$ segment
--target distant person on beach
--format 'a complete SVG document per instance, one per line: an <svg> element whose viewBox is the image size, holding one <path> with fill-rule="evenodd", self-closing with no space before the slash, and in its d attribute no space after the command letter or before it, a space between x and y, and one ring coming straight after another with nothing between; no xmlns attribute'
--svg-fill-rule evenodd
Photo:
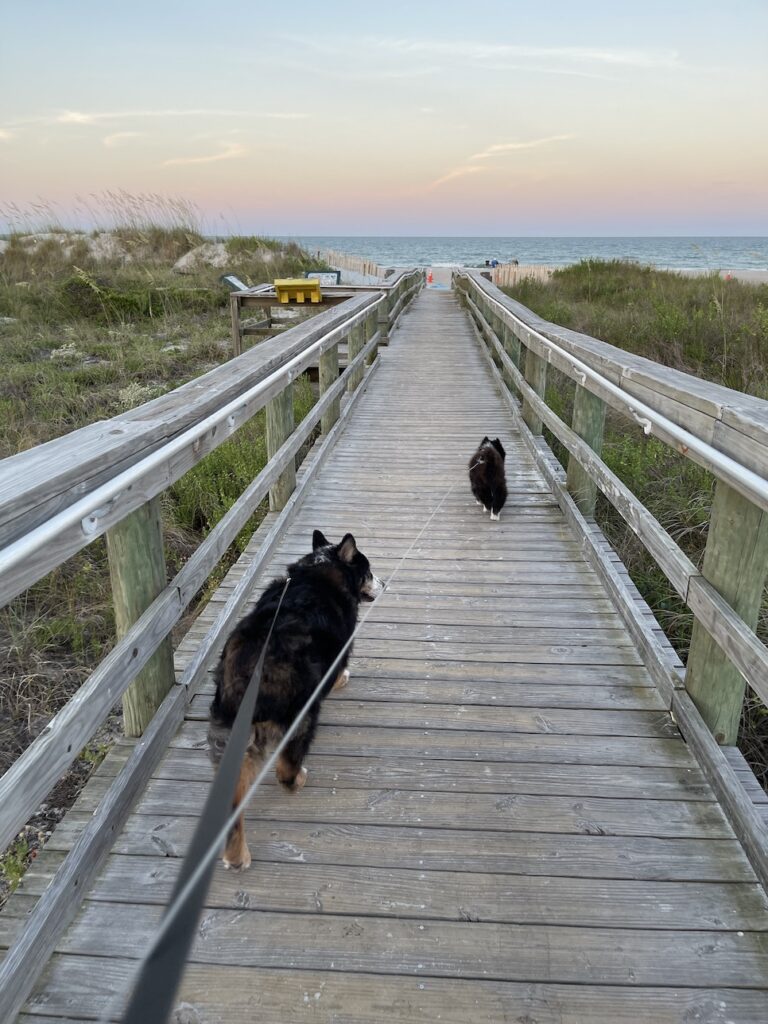
<svg viewBox="0 0 768 1024"><path fill-rule="evenodd" d="M494 258L495 259L491 259L490 266L494 268L498 266L499 264L498 260Z"/></svg>
<svg viewBox="0 0 768 1024"><path fill-rule="evenodd" d="M514 259L510 261L512 266L517 266L519 265L519 261L516 259Z"/></svg>

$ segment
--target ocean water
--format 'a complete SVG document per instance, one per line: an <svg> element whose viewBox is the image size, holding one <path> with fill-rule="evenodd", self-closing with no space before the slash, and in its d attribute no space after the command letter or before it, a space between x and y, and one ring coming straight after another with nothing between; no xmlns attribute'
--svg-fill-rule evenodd
<svg viewBox="0 0 768 1024"><path fill-rule="evenodd" d="M294 240L310 251L332 249L368 258L386 266L430 265L484 266L486 260L496 259L501 263L517 260L522 264L567 265L587 259L630 260L663 268L682 269L696 268L704 270L768 269L768 237L476 237L294 236Z"/></svg>

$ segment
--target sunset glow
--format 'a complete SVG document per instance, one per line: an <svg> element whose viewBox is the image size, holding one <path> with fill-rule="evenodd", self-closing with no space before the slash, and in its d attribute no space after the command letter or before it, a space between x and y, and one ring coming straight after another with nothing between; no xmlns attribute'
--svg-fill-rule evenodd
<svg viewBox="0 0 768 1024"><path fill-rule="evenodd" d="M761 115L768 89L768 6L758 1L625 4L556 2L547 5L438 3L336 4L275 4L134 3L128 9L93 3L7 5L0 42L0 206L48 201L66 219L79 197L117 189L182 197L196 204L208 233L333 234L768 234L768 145Z"/></svg>

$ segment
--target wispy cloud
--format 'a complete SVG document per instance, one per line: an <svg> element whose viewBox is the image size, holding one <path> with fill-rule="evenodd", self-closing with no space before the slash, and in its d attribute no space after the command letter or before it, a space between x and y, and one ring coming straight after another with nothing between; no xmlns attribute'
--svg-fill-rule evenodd
<svg viewBox="0 0 768 1024"><path fill-rule="evenodd" d="M163 161L162 166L173 166L199 164L209 163L238 158L247 152L247 148L239 143L230 143L220 152L213 155L194 157L185 157L173 158Z"/></svg>
<svg viewBox="0 0 768 1024"><path fill-rule="evenodd" d="M427 188L431 190L452 180L476 173L485 171L489 168L475 165L473 166L465 166L459 167L451 171L429 184Z"/></svg>
<svg viewBox="0 0 768 1024"><path fill-rule="evenodd" d="M310 115L305 112L279 111L266 111L194 108L188 109L131 110L100 112L93 112L66 110L50 115L45 115L23 118L5 122L6 128L37 124L78 126L91 125L107 122L117 122L127 120L203 117L290 120L306 120Z"/></svg>
<svg viewBox="0 0 768 1024"><path fill-rule="evenodd" d="M497 143L490 145L483 150L470 156L467 161L475 161L475 163L466 163L457 167L429 184L426 189L430 190L450 181L483 171L491 170L488 164L479 162L509 152L534 149L552 143L569 140L576 137L567 133L563 135L551 136L519 142Z"/></svg>
<svg viewBox="0 0 768 1024"><path fill-rule="evenodd" d="M674 67L679 66L679 53L674 50L643 50L618 48L602 49L587 47L545 47L522 44L500 44L465 41L449 41L381 38L368 40L370 46L405 54L440 56L477 62L498 61L504 59L537 59L562 60L578 63L587 63L645 68Z"/></svg>
<svg viewBox="0 0 768 1024"><path fill-rule="evenodd" d="M130 119L153 118L177 118L210 116L223 117L249 117L270 119L294 120L307 118L309 114L300 112L242 111L208 109L162 109L156 110L121 111L89 113L67 110L54 119L57 123L68 124L81 124Z"/></svg>
<svg viewBox="0 0 768 1024"><path fill-rule="evenodd" d="M80 125L93 123L97 119L97 115L90 114L74 111L65 111L54 119L56 123L67 124L75 124Z"/></svg>
<svg viewBox="0 0 768 1024"><path fill-rule="evenodd" d="M105 147L110 148L120 145L124 141L135 138L143 137L145 133L133 131L126 131L122 132L118 132L105 136L102 141Z"/></svg>
<svg viewBox="0 0 768 1024"><path fill-rule="evenodd" d="M525 150L536 148L553 143L562 141L566 141L575 138L570 134L564 134L520 142L514 142L495 144L490 145L484 150L478 153L471 155L469 159L475 161L484 160L492 156L505 152Z"/></svg>
<svg viewBox="0 0 768 1024"><path fill-rule="evenodd" d="M1 129L0 130L0 141L7 141L13 138L13 134L11 132Z"/></svg>

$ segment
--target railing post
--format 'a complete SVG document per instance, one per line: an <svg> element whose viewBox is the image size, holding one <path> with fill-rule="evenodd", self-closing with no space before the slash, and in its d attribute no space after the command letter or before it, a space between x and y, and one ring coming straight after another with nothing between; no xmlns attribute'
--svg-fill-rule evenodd
<svg viewBox="0 0 768 1024"><path fill-rule="evenodd" d="M544 398L546 388L547 362L535 353L529 346L526 351L524 374L525 379L539 397ZM542 433L542 421L536 414L528 401L524 397L522 408L523 419L533 434L538 435Z"/></svg>
<svg viewBox="0 0 768 1024"><path fill-rule="evenodd" d="M365 322L362 322L353 328L348 337L348 366L362 349L365 343ZM358 368L350 373L347 386L347 391L352 392L358 387L362 380L364 370L362 363Z"/></svg>
<svg viewBox="0 0 768 1024"><path fill-rule="evenodd" d="M159 495L145 503L108 531L106 537L117 637L121 639L167 584L166 569L160 511ZM175 681L173 654L170 637L166 637L123 695L123 725L125 736L140 737Z"/></svg>
<svg viewBox="0 0 768 1024"><path fill-rule="evenodd" d="M240 305L238 295L233 292L230 296L231 328L232 350L234 358L242 353L242 340L240 314Z"/></svg>
<svg viewBox="0 0 768 1024"><path fill-rule="evenodd" d="M379 328L378 313L378 306L365 321L365 342L367 343L375 334ZM366 365L370 366L374 361L378 354L378 346L378 341L366 358Z"/></svg>
<svg viewBox="0 0 768 1024"><path fill-rule="evenodd" d="M501 334L500 338L505 353L519 370L521 351L521 343L511 327L501 320ZM518 394L518 388L511 375L506 369L503 369L503 378L508 389L514 394Z"/></svg>
<svg viewBox="0 0 768 1024"><path fill-rule="evenodd" d="M394 307L392 290L390 289L384 292L384 298L378 307L378 327L381 332L378 345L389 345L389 324L390 310Z"/></svg>
<svg viewBox="0 0 768 1024"><path fill-rule="evenodd" d="M339 379L339 355L337 342L320 355L319 362L319 383L321 396ZM340 416L340 396L332 401L332 402L321 418L321 430L324 435L328 434Z"/></svg>
<svg viewBox="0 0 768 1024"><path fill-rule="evenodd" d="M290 382L279 394L266 405L266 438L268 459L271 459L293 431L295 425L293 403L293 388ZM281 511L287 502L296 485L295 456L269 491L269 505L271 511Z"/></svg>
<svg viewBox="0 0 768 1024"><path fill-rule="evenodd" d="M756 628L768 566L768 514L721 481L716 484L702 571L704 576L751 629ZM694 621L685 680L687 689L716 740L721 745L736 744L745 689L744 679L702 625Z"/></svg>
<svg viewBox="0 0 768 1024"><path fill-rule="evenodd" d="M520 340L509 325L502 323L502 339L504 350L515 365L519 368L520 364L521 350L521 344Z"/></svg>
<svg viewBox="0 0 768 1024"><path fill-rule="evenodd" d="M576 384L572 422L572 428L597 454L601 453L602 448L606 406L604 401L593 394L581 385ZM594 481L572 453L568 458L567 473L567 487L582 514L588 517L594 516L596 502L597 488Z"/></svg>

